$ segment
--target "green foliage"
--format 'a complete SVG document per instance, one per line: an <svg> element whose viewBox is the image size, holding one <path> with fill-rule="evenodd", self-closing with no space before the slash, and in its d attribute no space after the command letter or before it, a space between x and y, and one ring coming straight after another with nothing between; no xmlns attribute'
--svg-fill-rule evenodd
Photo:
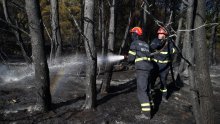
<svg viewBox="0 0 220 124"><path fill-rule="evenodd" d="M71 13L78 21L79 25L81 21L81 13L82 9L81 4L82 0L59 0L59 22L61 30L62 39L65 44L77 44L78 42L79 33L73 21L70 16ZM120 46L123 39L126 27L128 23L128 19L130 10L130 2L134 2L131 0L116 0L116 28L115 26L116 32L115 47L116 53ZM11 0L15 2L23 8L23 10L11 5L9 6L10 10L9 9L10 17L14 20L18 20L19 26L28 31L27 14L26 16L24 5L24 0ZM43 18L43 21L48 30L51 36L51 21L50 16L51 12L50 0L40 0L41 13ZM131 9L133 9L132 14L132 20L133 22L130 28L136 26L142 26L141 22L143 18L143 11L141 7L142 1L136 1L135 6ZM165 17L164 4L152 1L148 2L152 5L148 9L152 14L156 18L161 21L163 21ZM155 37L155 33L158 27L150 16L147 16L147 24L145 32L149 41ZM106 33L106 41L108 37L109 20L110 16L110 7L108 1L104 0L104 18ZM95 4L94 22L95 30L96 45L101 48L101 43L98 39L98 20L99 12L98 1L96 1ZM178 24L178 20L182 15L185 19L185 14L179 14L179 10L176 11L175 21L172 25L175 31ZM212 23L213 16L212 13L207 13L207 23ZM207 38L210 38L211 30L210 25L207 29ZM50 40L45 30L45 37L48 45L50 44ZM177 0L175 8L179 9L180 0ZM218 25L218 42L220 42L220 29ZM126 47L130 43L130 39L129 34L126 43ZM171 11L167 11L166 17L168 20ZM22 35L25 36L25 41L29 41L29 38L26 37L28 36ZM2 16L2 11L0 11ZM219 21L220 25L220 18Z"/></svg>
<svg viewBox="0 0 220 124"><path fill-rule="evenodd" d="M73 20L70 19L70 17L68 9L72 12L70 13L73 14L79 22L80 18L81 9L80 0L59 0L59 22L61 30L62 41L66 43L70 43L72 39L77 37L77 33L73 32L75 29L75 27L72 22ZM40 2L41 7L41 11L43 19L44 22L50 33L51 35L51 28L50 15L51 11L50 2L47 1L49 0L41 0ZM47 35L46 36L47 41L49 41L49 39Z"/></svg>

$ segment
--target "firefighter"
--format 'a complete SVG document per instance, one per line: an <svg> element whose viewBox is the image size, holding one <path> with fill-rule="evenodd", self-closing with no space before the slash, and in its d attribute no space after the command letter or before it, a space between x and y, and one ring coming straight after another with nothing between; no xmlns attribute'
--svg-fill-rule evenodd
<svg viewBox="0 0 220 124"><path fill-rule="evenodd" d="M131 42L130 49L128 54L128 58L127 58L129 62L135 62L136 75L137 85L137 94L139 101L141 105L141 113L142 114L134 116L138 119L150 119L150 115L151 109L149 95L149 84L148 80L149 74L151 70L153 67L152 63L149 61L151 60L150 55L149 45L145 42L141 40L142 33L142 29L139 27L135 27L130 30L132 39L132 44Z"/></svg>
<svg viewBox="0 0 220 124"><path fill-rule="evenodd" d="M150 52L157 52L157 54L154 54L153 57L153 62L154 68L151 75L152 82L155 82L157 77L159 76L160 78L160 90L162 93L162 101L164 102L168 102L167 99L167 82L166 82L169 71L171 65L173 54L175 53L175 49L172 43L167 40L166 38L168 34L165 28L164 27L160 27L158 31L157 30L158 37L153 40L150 45L152 51Z"/></svg>

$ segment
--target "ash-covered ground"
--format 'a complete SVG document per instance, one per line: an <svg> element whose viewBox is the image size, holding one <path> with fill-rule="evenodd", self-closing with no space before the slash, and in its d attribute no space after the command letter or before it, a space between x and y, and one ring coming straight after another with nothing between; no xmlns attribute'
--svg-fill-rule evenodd
<svg viewBox="0 0 220 124"><path fill-rule="evenodd" d="M34 82L32 71L29 69L24 69L24 65L5 67L7 66L1 66L1 68L10 69L9 73L2 73L0 80L0 124L8 124L12 123L21 124L38 123L47 124L118 124L146 124L146 120L139 120L135 118L135 115L140 114L140 106L137 97L136 90L135 72L134 70L116 71L113 74L110 93L106 95L97 94L98 104L96 110L82 110L81 108L84 103L85 97L85 87L84 83L85 77L82 67L81 69L78 62L73 68L63 68L62 66L58 67L50 68L51 87L52 101L53 103L51 111L44 113L35 113L36 108L35 104L36 100L34 96L36 92ZM173 84L171 79L168 80L169 86L168 92L170 96L167 103L161 102L161 95L157 84L154 91L154 96L155 108L152 114L152 117L150 121L151 124L194 124L195 122L192 112L192 108L189 97L189 87L186 83L180 87L176 87L176 85L180 86L180 82ZM212 80L215 106L215 123L219 124L220 122L220 66L214 66L210 68L210 75ZM99 74L97 77L97 89L99 89L103 75ZM25 77L22 73L26 73Z"/></svg>

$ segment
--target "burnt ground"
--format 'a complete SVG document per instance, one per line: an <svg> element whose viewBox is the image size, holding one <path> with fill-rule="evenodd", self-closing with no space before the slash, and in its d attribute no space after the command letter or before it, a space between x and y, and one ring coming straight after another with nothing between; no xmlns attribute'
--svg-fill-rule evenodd
<svg viewBox="0 0 220 124"><path fill-rule="evenodd" d="M145 124L146 121L136 119L134 115L140 114L140 108L136 92L135 74L134 70L114 72L113 76L111 89L109 94L104 96L98 95L98 104L96 110L82 110L81 107L84 103L85 97L84 75L80 74L74 75L70 73L65 73L62 69L54 73L51 74L51 88L53 107L51 111L43 113L37 113L35 104L36 100L34 96L36 92L32 78L25 78L21 80L9 81L7 84L0 80L0 123L3 124L21 124L25 123L60 124L128 124ZM192 113L192 107L189 100L189 86L185 84L178 88L169 78L169 87L168 91L170 96L167 103L161 102L161 95L158 88L158 85L156 85L154 94L155 108L150 121L151 124L194 124L195 122ZM215 110L215 124L220 124L220 66L214 66L210 69L213 86ZM97 89L99 89L102 75L99 75L97 81Z"/></svg>

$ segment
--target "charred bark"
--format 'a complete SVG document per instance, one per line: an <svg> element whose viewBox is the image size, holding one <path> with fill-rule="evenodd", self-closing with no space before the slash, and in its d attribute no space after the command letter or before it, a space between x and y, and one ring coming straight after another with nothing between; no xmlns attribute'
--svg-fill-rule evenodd
<svg viewBox="0 0 220 124"><path fill-rule="evenodd" d="M52 52L54 54L55 58L57 58L61 56L62 52L62 42L60 30L59 21L59 11L58 0L50 0L51 8L51 22L52 36L52 40L53 44L50 45L55 45L52 47L54 50L53 49L54 53Z"/></svg>
<svg viewBox="0 0 220 124"><path fill-rule="evenodd" d="M176 36L177 35L175 43L177 47L179 47L181 40L180 42L181 36L182 35L180 31L179 31L178 30L180 30L182 28L183 22L183 17L180 17L179 21L178 22L178 29L177 30L178 32L177 32ZM183 5L184 7L183 3L181 3L180 12L184 11L183 10ZM175 55L173 60L175 61L173 62L177 61L177 54ZM179 73L179 72L178 71L178 73Z"/></svg>
<svg viewBox="0 0 220 124"><path fill-rule="evenodd" d="M148 7L146 3L144 3L144 7L143 14L143 28L142 26L143 32L143 39L145 40L147 39L146 34L148 28L147 27L147 15L146 11L144 11L145 10L148 10L147 6ZM148 41L145 41L145 43L146 42Z"/></svg>
<svg viewBox="0 0 220 124"><path fill-rule="evenodd" d="M130 28L132 23L132 13L133 15L132 11L133 13L134 4L135 0L131 0L129 1L130 9L129 7L130 11L128 21L128 23L126 27L125 33L123 38L122 43L120 47L118 55L119 54L120 55L121 54L123 49L125 45L125 44L129 31ZM144 10L144 17L145 16L146 16L148 15L145 15L146 13ZM146 29L145 32L146 34ZM144 20L146 20L145 18ZM145 5L146 7L146 4Z"/></svg>
<svg viewBox="0 0 220 124"><path fill-rule="evenodd" d="M193 50L192 44L193 36L191 31L186 31L185 33L185 37L183 43L183 47L182 52L184 56L188 59L189 59L194 56L193 53L194 55L192 48ZM194 14L194 0L189 0L191 1L188 1L187 11L186 18L186 29L188 29L188 30L193 28ZM186 62L183 60L181 60L180 67L180 71L185 73L187 77L188 76L189 76L188 70L188 66ZM192 52L189 52L190 51Z"/></svg>
<svg viewBox="0 0 220 124"><path fill-rule="evenodd" d="M206 31L205 27L203 27L196 30L195 29L194 36L194 40L195 60L195 80L198 87L199 100L200 102L201 119L200 123L203 124L214 124L214 119L213 100L213 94L212 85L209 72L208 56L208 52L206 40ZM195 20L194 25L195 23L195 28L200 26L203 25L204 25L206 19L205 14L205 1L203 0L197 0L197 2Z"/></svg>
<svg viewBox="0 0 220 124"><path fill-rule="evenodd" d="M217 28L218 26L216 25L212 27L211 36L209 51L209 58L210 56L209 60L209 64L211 65L215 65L217 64L216 59L216 53L215 55L216 51L217 35ZM217 0L215 0L214 15L212 22L214 23L218 23L218 19L219 11L218 7L219 1Z"/></svg>
<svg viewBox="0 0 220 124"><path fill-rule="evenodd" d="M17 40L17 44L20 46L22 54L24 58L27 63L31 63L31 60L28 56L26 51L27 51L24 46L23 40L21 34L21 32L16 30L12 28L11 29L15 36ZM12 25L12 22L10 18L8 13L7 0L1 0L2 2L4 13L5 18L7 22L8 23ZM16 26L18 27L17 20L16 22Z"/></svg>
<svg viewBox="0 0 220 124"><path fill-rule="evenodd" d="M195 81L195 74L194 61L195 55L194 57L194 52L192 44L193 40L193 36L192 32L185 32L185 39L184 41L185 45L183 46L187 47L185 49L185 54L189 61L189 62L193 64L193 66L186 66L187 63L185 61L183 66L187 69L189 79L189 83L191 90L190 89L191 98L191 102L193 110L194 117L196 121L197 124L200 124L201 122L201 112L199 107L199 103L198 88ZM196 1L192 0L188 2L187 17L186 16L187 23L186 25L187 29L192 29L194 26L193 27L194 15L193 16L194 10L195 2ZM186 51L189 50L188 52Z"/></svg>
<svg viewBox="0 0 220 124"><path fill-rule="evenodd" d="M103 0L99 0L99 34L98 32L99 36L99 40L101 44L101 55L103 59L105 55L106 57L106 46L105 33L105 29L104 14L104 2ZM99 65L101 65L101 69L103 65L104 67L104 62L103 62Z"/></svg>
<svg viewBox="0 0 220 124"><path fill-rule="evenodd" d="M50 109L51 105L50 83L49 76L49 71L45 54L45 50L44 45L45 41L44 37L42 19L40 9L39 0L25 0L26 6L25 4L27 14L28 16L29 30L30 30L32 49L32 53L35 70L35 85L37 90L36 97L37 101L36 105L39 111L46 111Z"/></svg>
<svg viewBox="0 0 220 124"><path fill-rule="evenodd" d="M123 47L124 49L125 44L129 31L131 19L131 10L130 13L128 20L128 24L127 24L125 32L122 43L120 47L118 55L119 53L119 56L122 52Z"/></svg>
<svg viewBox="0 0 220 124"><path fill-rule="evenodd" d="M86 52L88 60L87 64L86 65L86 99L85 103L83 107L86 109L91 109L95 107L96 105L96 78L97 68L96 70L97 64L97 57L95 45L94 40L94 15L93 17L94 11L94 0L85 0L84 17L84 32L85 36L89 39L84 41L85 45Z"/></svg>
<svg viewBox="0 0 220 124"><path fill-rule="evenodd" d="M183 65L183 70L187 71L187 75L189 78L189 83L191 90L190 89L191 98L191 102L196 123L200 124L201 122L201 115L199 103L198 88L196 84L194 75L195 71L194 66L194 57L193 42L193 36L192 32L188 31L190 32L185 32L184 48L183 47L185 54L186 58L190 61L189 62L193 64L192 66L188 66L187 63L182 61ZM193 0L189 1L188 2L188 6L186 20L186 28L190 30L191 29L194 27L194 23L193 25L194 19L194 11L195 1Z"/></svg>
<svg viewBox="0 0 220 124"><path fill-rule="evenodd" d="M109 32L108 43L108 51L107 56L109 56L113 55L114 49L115 33L115 0L113 0L111 1L110 16ZM114 63L107 62L105 68L105 72L104 79L102 81L101 93L103 94L108 93L109 89L112 76L113 64Z"/></svg>

